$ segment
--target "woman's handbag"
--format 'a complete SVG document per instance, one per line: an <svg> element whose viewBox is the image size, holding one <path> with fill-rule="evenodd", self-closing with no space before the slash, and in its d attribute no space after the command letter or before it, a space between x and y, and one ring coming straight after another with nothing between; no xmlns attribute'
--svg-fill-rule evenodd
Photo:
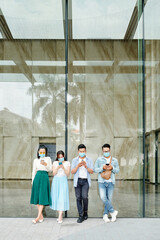
<svg viewBox="0 0 160 240"><path fill-rule="evenodd" d="M103 170L102 174L101 172L101 177L105 179L105 180L109 180L110 179L112 170ZM111 166L112 156L110 160L109 166Z"/></svg>

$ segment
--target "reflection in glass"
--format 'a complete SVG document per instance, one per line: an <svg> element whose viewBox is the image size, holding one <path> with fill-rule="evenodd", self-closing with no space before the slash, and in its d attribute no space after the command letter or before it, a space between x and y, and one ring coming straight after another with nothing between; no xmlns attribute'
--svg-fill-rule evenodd
<svg viewBox="0 0 160 240"><path fill-rule="evenodd" d="M55 0L45 0L45 4L43 0L31 0L27 1L23 0L19 1L15 0L1 0L0 13L5 19L9 28L14 39L64 39L64 25L63 20L64 10L63 1Z"/></svg>

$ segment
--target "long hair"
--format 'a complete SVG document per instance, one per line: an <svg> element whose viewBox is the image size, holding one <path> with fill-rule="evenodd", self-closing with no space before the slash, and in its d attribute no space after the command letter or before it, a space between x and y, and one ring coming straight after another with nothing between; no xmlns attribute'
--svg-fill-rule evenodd
<svg viewBox="0 0 160 240"><path fill-rule="evenodd" d="M67 161L65 157L65 155L63 151L61 150L57 152L56 162L57 160L58 162L58 156L61 154L64 158L65 161Z"/></svg>
<svg viewBox="0 0 160 240"><path fill-rule="evenodd" d="M45 158L47 156L48 150L46 146L44 145L39 145L39 147L37 151L37 158L40 158L39 153L40 148L41 149L45 149Z"/></svg>

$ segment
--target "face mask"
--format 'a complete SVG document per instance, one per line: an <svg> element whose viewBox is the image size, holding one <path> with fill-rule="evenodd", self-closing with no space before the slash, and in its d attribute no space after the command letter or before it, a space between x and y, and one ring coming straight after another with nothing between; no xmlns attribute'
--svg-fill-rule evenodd
<svg viewBox="0 0 160 240"><path fill-rule="evenodd" d="M104 156L107 157L111 156L110 155L110 152L104 152Z"/></svg>
<svg viewBox="0 0 160 240"><path fill-rule="evenodd" d="M62 162L64 161L64 157L62 158L58 158L59 161Z"/></svg>
<svg viewBox="0 0 160 240"><path fill-rule="evenodd" d="M80 158L81 157L84 157L85 155L85 153L79 153Z"/></svg>
<svg viewBox="0 0 160 240"><path fill-rule="evenodd" d="M42 158L45 157L45 154L40 154L38 155Z"/></svg>

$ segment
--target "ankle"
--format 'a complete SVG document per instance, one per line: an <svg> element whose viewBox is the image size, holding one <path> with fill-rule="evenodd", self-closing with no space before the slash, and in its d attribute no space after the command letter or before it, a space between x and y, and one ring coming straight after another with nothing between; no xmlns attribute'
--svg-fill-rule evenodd
<svg viewBox="0 0 160 240"><path fill-rule="evenodd" d="M63 218L62 216L59 216L58 219L59 220L61 221Z"/></svg>

